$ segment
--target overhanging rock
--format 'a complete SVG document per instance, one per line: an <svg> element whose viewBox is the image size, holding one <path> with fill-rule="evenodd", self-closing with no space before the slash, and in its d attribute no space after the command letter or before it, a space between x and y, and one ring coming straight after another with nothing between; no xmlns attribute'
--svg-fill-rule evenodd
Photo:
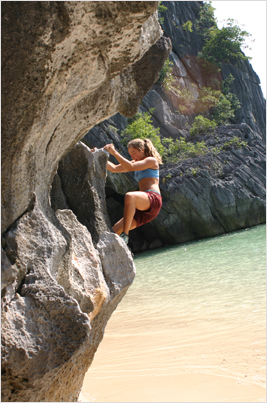
<svg viewBox="0 0 267 403"><path fill-rule="evenodd" d="M91 127L118 112L130 115L134 113L150 84L154 82L168 52L163 49L161 62L150 77L147 71L145 87L133 64L141 62L153 44L158 41L162 33L156 14L158 2L87 2L3 2L2 8L2 268L4 281L2 287L2 401L77 401L84 376L102 339L107 321L134 279L135 270L131 254L120 238L111 232L100 197L101 191L95 187L94 166L99 166L98 174L105 180L106 157L99 153L89 157L88 170L88 201L92 207L88 212L87 220L94 216L89 227L79 219L60 187L60 177L55 177L58 187L50 203L50 188L60 160L70 152L77 142Z"/></svg>

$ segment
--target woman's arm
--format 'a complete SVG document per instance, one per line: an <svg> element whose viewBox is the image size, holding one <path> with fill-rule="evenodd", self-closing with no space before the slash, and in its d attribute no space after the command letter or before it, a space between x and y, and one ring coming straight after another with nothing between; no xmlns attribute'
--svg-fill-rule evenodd
<svg viewBox="0 0 267 403"><path fill-rule="evenodd" d="M139 161L130 161L122 156L121 155L120 153L116 151L113 144L107 144L107 145L103 147L112 155L117 159L120 164L120 165L117 166L121 166L126 170L123 172L136 171L143 170L148 168L157 169L158 169L158 164L155 158L153 157L147 157L143 160ZM117 165L112 164L115 166Z"/></svg>
<svg viewBox="0 0 267 403"><path fill-rule="evenodd" d="M115 173L124 173L129 171L125 169L121 164L117 165L113 164L112 162L108 161L107 164L107 168L110 172Z"/></svg>
<svg viewBox="0 0 267 403"><path fill-rule="evenodd" d="M121 164L117 165L116 165L109 161L107 161L107 168L110 172L115 173L124 173L129 171L125 169ZM97 151L97 149L95 146L92 150L91 148L91 152L93 152Z"/></svg>
<svg viewBox="0 0 267 403"><path fill-rule="evenodd" d="M126 169L126 172L132 171L132 162L122 156L121 155L120 153L116 151L114 145L112 144L108 144L104 146L104 150L105 148L110 154L114 156L123 168Z"/></svg>

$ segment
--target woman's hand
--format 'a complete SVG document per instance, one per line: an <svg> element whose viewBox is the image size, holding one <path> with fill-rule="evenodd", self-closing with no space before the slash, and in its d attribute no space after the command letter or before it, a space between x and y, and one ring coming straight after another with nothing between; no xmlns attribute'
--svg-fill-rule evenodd
<svg viewBox="0 0 267 403"><path fill-rule="evenodd" d="M103 148L108 151L111 155L114 155L116 152L114 145L115 144L108 144L103 147Z"/></svg>
<svg viewBox="0 0 267 403"><path fill-rule="evenodd" d="M113 167L116 167L115 170L110 171L112 172L127 172L132 171L132 162L122 156L119 152L115 150L115 148L113 144L108 144L103 147L103 148L116 158L119 163L120 164ZM109 170L110 164L106 166Z"/></svg>

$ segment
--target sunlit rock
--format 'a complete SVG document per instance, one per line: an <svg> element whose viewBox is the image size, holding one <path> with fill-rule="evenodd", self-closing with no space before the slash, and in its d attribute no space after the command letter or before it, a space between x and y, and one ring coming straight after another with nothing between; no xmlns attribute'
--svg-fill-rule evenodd
<svg viewBox="0 0 267 403"><path fill-rule="evenodd" d="M131 117L137 111L140 102L157 77L158 71L145 75L146 85L134 65L139 62L144 71L149 60L147 51L163 35L157 19L157 2L87 2L3 2L2 7L2 276L2 401L77 401L85 374L102 339L107 321L134 279L135 269L130 252L119 237L110 231L110 224L104 211L104 187L107 155L99 153L93 154L87 150L84 155L88 160L86 176L87 222L82 222L62 188L63 179L56 174L58 163L94 125L119 112ZM50 196L52 179L54 178L53 188ZM102 181L96 180L98 174Z"/></svg>

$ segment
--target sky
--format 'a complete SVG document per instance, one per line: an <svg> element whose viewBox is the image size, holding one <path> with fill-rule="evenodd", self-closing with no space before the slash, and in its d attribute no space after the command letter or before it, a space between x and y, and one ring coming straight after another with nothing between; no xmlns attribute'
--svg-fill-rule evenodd
<svg viewBox="0 0 267 403"><path fill-rule="evenodd" d="M264 0L259 1L255 0L237 1L226 1L217 0L210 2L215 9L214 14L217 19L217 24L220 29L223 25L222 21L231 18L236 20L238 26L252 35L252 36L247 39L247 42L253 50L244 49L243 51L246 56L252 57L251 64L254 70L260 78L262 91L265 98L266 98L266 1Z"/></svg>

